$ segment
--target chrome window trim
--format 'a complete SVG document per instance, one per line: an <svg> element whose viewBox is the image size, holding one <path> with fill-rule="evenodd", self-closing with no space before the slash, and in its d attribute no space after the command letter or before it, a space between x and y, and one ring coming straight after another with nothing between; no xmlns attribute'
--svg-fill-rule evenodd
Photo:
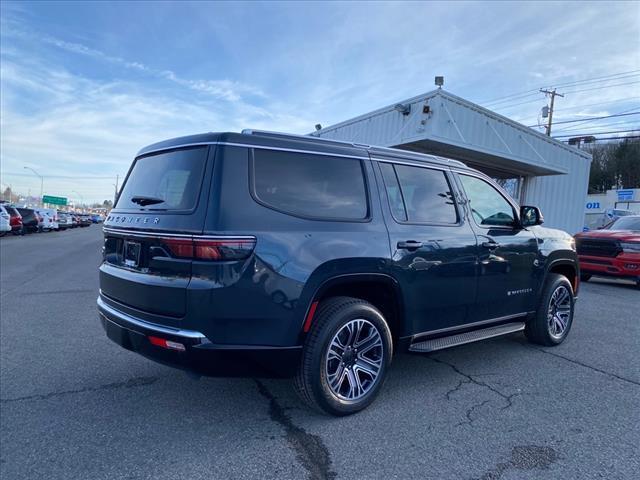
<svg viewBox="0 0 640 480"><path fill-rule="evenodd" d="M225 142L221 142L216 144L218 145L240 147L262 150L281 151L292 153L298 153L345 158L361 160L370 160L369 155L363 156L342 154L326 152L322 152L314 150L295 149L283 147L277 147L237 143Z"/></svg>
<svg viewBox="0 0 640 480"><path fill-rule="evenodd" d="M140 231L121 229L117 229L109 227L103 227L103 232L108 233L132 236L147 237L161 237L184 238L206 239L217 240L238 239L255 240L256 236L246 235L211 235L189 234L166 233L162 231Z"/></svg>
<svg viewBox="0 0 640 480"><path fill-rule="evenodd" d="M368 160L370 159L369 155L362 155L364 156L324 152L315 150L297 149L282 147L265 146L258 144L250 144L230 142L202 142L198 143L192 143L168 146L163 148L147 151L142 154L138 153L135 158L165 151L198 146L211 145L217 145L239 147L257 149L261 149L277 151L283 151L295 153L304 153L345 158L364 160Z"/></svg>

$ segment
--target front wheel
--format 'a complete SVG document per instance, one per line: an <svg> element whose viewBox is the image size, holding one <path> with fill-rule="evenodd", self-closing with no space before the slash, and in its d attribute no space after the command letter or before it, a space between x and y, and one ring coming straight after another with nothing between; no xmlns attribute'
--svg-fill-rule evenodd
<svg viewBox="0 0 640 480"><path fill-rule="evenodd" d="M541 345L550 346L558 345L564 341L568 334L572 325L575 304L573 288L568 279L562 275L549 273L535 315L526 323L525 334L528 340Z"/></svg>
<svg viewBox="0 0 640 480"><path fill-rule="evenodd" d="M348 297L334 297L321 303L315 316L314 323L305 342L301 363L295 379L295 387L301 398L309 405L319 411L338 416L353 414L365 408L372 403L382 387L392 356L392 342L390 330L381 312L364 300Z"/></svg>

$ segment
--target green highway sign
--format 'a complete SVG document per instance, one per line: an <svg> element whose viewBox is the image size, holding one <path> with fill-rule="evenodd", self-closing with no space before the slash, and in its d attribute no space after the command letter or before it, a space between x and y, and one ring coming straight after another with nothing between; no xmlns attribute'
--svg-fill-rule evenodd
<svg viewBox="0 0 640 480"><path fill-rule="evenodd" d="M62 205L67 205L67 198L65 197L61 197L46 195L45 194L42 198L42 202L47 204Z"/></svg>

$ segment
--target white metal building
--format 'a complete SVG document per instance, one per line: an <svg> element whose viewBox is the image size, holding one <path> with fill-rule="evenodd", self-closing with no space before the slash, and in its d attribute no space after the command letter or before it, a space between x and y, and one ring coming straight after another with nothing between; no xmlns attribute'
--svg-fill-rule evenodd
<svg viewBox="0 0 640 480"><path fill-rule="evenodd" d="M444 156L459 160L501 181L520 203L539 206L545 217L545 225L575 233L582 230L591 159L591 155L574 147L562 143L505 117L442 90L438 89L407 100L316 131L312 135L364 144L392 147Z"/></svg>

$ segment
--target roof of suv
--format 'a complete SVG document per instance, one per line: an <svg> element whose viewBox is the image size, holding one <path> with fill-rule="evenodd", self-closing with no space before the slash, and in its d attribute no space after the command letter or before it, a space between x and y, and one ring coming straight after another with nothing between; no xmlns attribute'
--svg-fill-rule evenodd
<svg viewBox="0 0 640 480"><path fill-rule="evenodd" d="M223 133L207 133L174 138L150 145L141 149L136 156L140 156L164 150L185 146L193 146L220 143L231 145L255 147L268 147L286 150L317 152L341 156L360 157L366 157L370 154L382 156L457 167L466 169L470 168L462 162L442 157L386 147L380 147L340 141L306 135L300 135L254 130L243 130L242 133L227 132Z"/></svg>

